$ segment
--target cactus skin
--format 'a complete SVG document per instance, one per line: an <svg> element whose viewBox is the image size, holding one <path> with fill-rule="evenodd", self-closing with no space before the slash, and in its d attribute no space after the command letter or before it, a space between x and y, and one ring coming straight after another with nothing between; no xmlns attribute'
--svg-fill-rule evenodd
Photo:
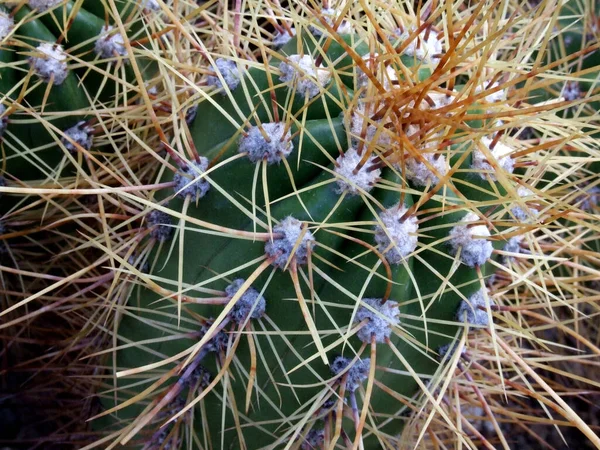
<svg viewBox="0 0 600 450"><path fill-rule="evenodd" d="M458 256L465 247L451 249L451 237L472 229L464 222L469 213L490 232L495 249L503 246L499 222L511 220L509 214L495 215L490 227L482 217L495 208L486 204L494 193L505 192L510 175L494 167L485 171L472 171L474 143L464 135L477 127L490 127L491 122L468 116L486 110L485 92L478 96L451 135L460 143L447 146L449 163L460 170L429 195L435 184L419 183L404 172L411 157L423 162L424 156L388 154L372 141L364 144L361 155L367 159L367 152L386 161L372 191L358 195L341 193L334 162L362 136L349 134L345 117L360 102L358 60L370 51L355 34L337 38L326 50L305 31L301 31L272 57L267 69L259 65L244 71L237 87L213 94L212 101L202 101L189 131L199 154L216 168L206 175L212 188L200 198L184 198L172 192L159 192L157 200L165 211L185 218L185 233L171 243L159 240L151 274L153 282L134 290L128 304L135 311L123 315L118 332L120 339L145 346L123 348L116 353L116 368L123 371L164 360L194 348L195 355L187 365L181 364L159 386L155 386L142 402L118 412L119 419L135 419L120 437L122 442L143 443L143 448L160 448L152 439L165 418L158 413L167 410L168 391L188 402L202 395L203 409L195 408L194 430L200 442L211 441L214 449L224 442L232 448L283 448L290 442L300 445L311 430L329 426L327 438L332 438L336 411L342 411L340 380L333 382L330 365L340 353L351 360L364 343L361 359L369 358L375 374L358 387L356 415L362 412L365 388L373 414L360 434L365 448L393 448L403 425L407 402L418 404L421 388L442 367L436 349L451 342L464 326L455 316L460 306L480 290L492 267L485 263L492 251L488 244L464 261ZM400 264L387 266L375 249L374 229L380 221L376 216L399 203L407 208L418 205L407 218L419 217L418 247ZM253 230L282 233L276 225L291 216L306 225L316 241L307 266L298 267L302 295L294 284L295 259L281 269L264 264L266 238ZM299 95L295 81L280 83L278 67L301 48L304 54L326 52L322 68L343 54L341 39L359 56L346 56L337 66L345 69L310 100L310 89ZM251 126L271 122L275 116L291 126L293 150L286 163L259 166L238 155L237 145ZM266 318L252 319L246 324L226 323L226 336L218 335L219 344L204 337L229 320L224 293L232 279L255 277L250 285L266 298ZM365 318L364 328L378 321L369 318L365 304L386 297L397 303L403 318L394 329L372 329L377 342L361 342L355 333L344 342L354 318ZM196 390L185 380L200 364L218 378L214 388ZM354 399L348 388L342 429L350 441L358 439L352 419ZM432 73L432 68L414 58L402 58L417 82ZM177 303L179 284L186 290L180 297L182 331L178 330L176 309L167 317L157 310L165 301ZM130 399L140 388L132 385L139 379L116 379L120 401ZM175 443L183 434L180 420L165 428ZM203 297L221 298L221 306L192 304ZM321 343L327 348L326 364L317 348ZM254 388L246 375L256 366ZM180 162L182 172L189 172L193 162ZM393 139L402 139L402 132L392 127ZM269 209L259 199L268 191ZM455 87L455 91L470 91L473 86ZM174 218L173 231L184 229ZM333 409L325 408L328 398L334 401ZM178 333L196 333L193 340ZM225 357L235 352L235 364ZM252 220L254 201L258 220ZM140 436L135 432L152 423ZM244 325L251 335L239 333ZM157 236L154 229L148 229L149 236ZM262 331L277 331L267 337ZM317 339L312 330L322 330ZM436 147L444 148L440 137Z"/></svg>
<svg viewBox="0 0 600 450"><path fill-rule="evenodd" d="M9 122L0 135L7 155L5 171L12 177L23 180L57 176L54 172L64 157L64 153L57 141L63 140L64 147L73 153L77 153L76 147L65 136L65 131L82 121L93 121L93 112L119 99L125 89L125 83L133 80L129 59L123 45L119 45L123 40L117 29L111 29L104 36L107 14L101 2L86 2L83 6L70 0L51 3L49 9L32 10L28 5L18 6L8 5L8 9L0 8L0 14L6 18L9 13L14 15L9 36L0 36L0 102L3 106L3 119ZM67 68L66 77L56 72L56 81L51 85L37 74L35 68L30 68L29 58L43 56L37 48L41 45L53 46L60 45ZM116 35L117 45L98 47L98 42ZM120 80L120 65L125 65L126 80ZM130 2L131 7L127 11L131 14L141 8ZM89 12L84 8L93 5L96 14ZM32 74L26 83L22 83L28 71Z"/></svg>

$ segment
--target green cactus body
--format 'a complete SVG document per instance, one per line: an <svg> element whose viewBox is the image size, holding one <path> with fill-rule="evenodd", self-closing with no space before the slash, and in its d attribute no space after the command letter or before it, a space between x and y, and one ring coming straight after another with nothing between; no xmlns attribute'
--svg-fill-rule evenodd
<svg viewBox="0 0 600 450"><path fill-rule="evenodd" d="M35 2L28 6L11 6L9 10L0 10L0 89L1 117L5 124L1 137L6 156L5 173L20 180L54 177L64 154L56 142L62 140L64 148L75 153L81 148L89 151L93 143L93 113L118 99L134 80L123 38L118 29L106 22L104 7L100 2L89 2L95 4L94 13L86 11L85 6L71 1L53 2ZM121 65L127 75L125 79L120 78Z"/></svg>
<svg viewBox="0 0 600 450"><path fill-rule="evenodd" d="M393 448L404 423L404 416L423 394L420 388L436 384L435 373L441 369L438 348L452 342L463 325L455 319L459 306L482 288L492 250L482 204L479 212L468 206L488 201L496 182L477 173L469 188L447 180L433 195L430 191L466 148L455 144L431 157L401 156L388 150L398 145L400 132L377 123L372 127L353 128L352 111L379 105L364 116L373 116L384 103L375 99L374 78L388 95L408 72L418 84L432 74L432 66L414 57L403 56L404 69L377 67L367 83L355 60L370 53L357 35L343 35L343 40L358 56L352 57L333 39L320 66L299 56L320 55L325 41L307 33L291 40L271 58L269 65L254 64L250 69L235 63L215 61L217 92L200 104L190 131L200 159L180 162L181 172L174 178L167 174L162 181L173 181L176 193L159 192L157 201L179 217L171 225L148 215L148 234L156 249L150 276L152 286L133 290L120 321L118 337L131 345L116 352L116 370L125 370L155 363L192 348L204 338L204 347L196 349L191 364L179 370L135 405L111 413L130 424L118 439L148 449L179 443L185 434L181 425L191 421L189 414L160 429L166 420L200 395L202 408L194 407L193 439L203 447L248 448L311 448L311 439L363 441L364 448ZM266 299L266 315L242 321L251 311L224 312L233 296L233 279L252 280L251 286ZM153 381L140 376L117 379L118 405ZM191 369L200 365L219 378L215 388L189 383ZM336 360L337 355L358 359L348 371L345 388L339 376L348 360ZM394 114L407 117L402 111L431 109L400 101ZM285 79L289 65L303 67L303 75ZM421 122L406 120L406 134L418 131ZM460 130L484 125L466 116ZM178 286L182 303L180 330L177 324ZM341 434L334 438L338 411L342 412ZM374 378L370 380L368 358L375 357ZM289 234L294 237L290 248L278 241ZM224 333L210 339L206 334L221 326ZM370 407L365 425L357 418ZM322 84L320 70L331 78ZM176 396L180 407L171 410ZM473 317L482 311L474 306Z"/></svg>

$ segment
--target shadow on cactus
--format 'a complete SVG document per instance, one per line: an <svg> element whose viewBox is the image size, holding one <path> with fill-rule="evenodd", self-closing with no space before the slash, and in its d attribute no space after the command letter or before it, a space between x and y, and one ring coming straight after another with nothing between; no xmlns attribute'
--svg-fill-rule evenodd
<svg viewBox="0 0 600 450"><path fill-rule="evenodd" d="M520 19L496 21L498 1L471 6L446 4L444 8L413 11L409 5L398 5L398 11L333 9L302 5L297 12L278 10L274 43L264 44L250 25L242 37L258 47L256 60L217 52L209 57L214 71L197 90L200 100L186 140L164 145L178 173L161 173L161 188L152 201L122 193L123 200L147 212L140 249L131 249L121 263L137 277L126 305L116 307L120 322L113 352L116 377L106 392L101 424L111 431L97 444L117 449L120 444L146 449L181 448L401 448L400 435L409 415L427 404L446 421L451 422L438 404L457 363L456 342L470 328L485 328L498 346L492 318L496 310L485 285L498 254L519 254L521 242L502 250L512 239L538 226L536 219L548 205L530 182L540 170L532 155L564 144L565 139L545 121L567 103L530 105L526 91L540 87L529 71L515 69ZM512 136L529 122L555 134L546 143L534 143ZM540 15L539 22L522 20L528 32L542 34L546 23ZM513 59L500 65L499 60L509 54Z"/></svg>

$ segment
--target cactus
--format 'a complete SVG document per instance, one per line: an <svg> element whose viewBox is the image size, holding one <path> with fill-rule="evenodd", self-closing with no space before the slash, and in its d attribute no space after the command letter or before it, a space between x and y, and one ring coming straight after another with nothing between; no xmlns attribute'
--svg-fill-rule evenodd
<svg viewBox="0 0 600 450"><path fill-rule="evenodd" d="M424 404L437 405L449 362L457 363L457 338L470 328L493 331L498 306L485 286L497 256L520 252L520 244L502 251L510 240L533 228L548 206L541 192L545 171L535 153L560 148L562 131L577 143L576 133L553 122L556 105L529 104L527 93L548 84L525 73L498 70L523 62L511 51L516 23L496 22L495 11L481 4L457 10L455 21L445 22L440 11L407 10L399 19L390 12L366 9L365 17L325 8L321 11L306 7L300 24L281 9L278 34L269 48L251 36L242 36L260 48L257 61L220 53L208 56L212 69L199 89L201 99L189 128L190 139L164 145L172 163L180 168L174 173L162 173L155 186L168 187L149 199L122 196L147 212L145 231L122 259L122 265L137 278L126 305L116 305L119 318L113 364L118 376L105 400L104 423L110 431L104 440L148 449L180 446L250 448L331 448L336 442L352 448L397 448L407 415ZM526 123L557 138L540 145L514 138L509 131L521 132ZM548 20L540 15L526 30L543 33ZM512 57L504 66L494 59ZM495 24L492 34L482 24ZM149 274L140 269L149 260Z"/></svg>
<svg viewBox="0 0 600 450"><path fill-rule="evenodd" d="M69 162L68 152L77 160L77 154L82 154L89 158L89 151L107 144L100 138L95 141L94 137L104 133L97 126L101 109L121 107L125 95L136 86L128 45L135 45L126 34L142 38L145 34L136 33L145 10L141 5L118 2L121 14L128 14L127 19L115 21L113 11L107 6L95 1L39 0L28 2L7 2L0 9L0 135L6 155L5 173L15 180L55 179L73 174L74 168ZM137 62L144 76L149 79L152 68L139 57Z"/></svg>

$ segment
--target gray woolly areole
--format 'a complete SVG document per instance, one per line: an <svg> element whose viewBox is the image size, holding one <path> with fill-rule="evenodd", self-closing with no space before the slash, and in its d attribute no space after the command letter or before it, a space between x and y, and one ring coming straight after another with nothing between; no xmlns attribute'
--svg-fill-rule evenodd
<svg viewBox="0 0 600 450"><path fill-rule="evenodd" d="M202 390L208 387L211 381L211 375L208 369L201 365L198 365L191 375L189 379L190 385L195 386L199 386Z"/></svg>
<svg viewBox="0 0 600 450"><path fill-rule="evenodd" d="M438 349L438 353L441 359L445 358L448 353L449 353L448 358L452 357L456 351L458 347L458 343L459 342L455 341L454 342L440 346ZM461 355L464 355L466 352L466 348L463 346L461 350Z"/></svg>
<svg viewBox="0 0 600 450"><path fill-rule="evenodd" d="M407 211L409 209L403 205L397 204L392 207L380 213L379 217L384 227L378 223L375 228L375 240L378 245L379 252L385 252L384 255L391 264L399 264L416 249L418 239L416 233L418 229L418 222L416 216L409 216L403 221L399 221Z"/></svg>
<svg viewBox="0 0 600 450"><path fill-rule="evenodd" d="M490 148L492 141L493 140L484 136L481 140L482 145L486 147L496 161L498 167L508 173L512 173L514 170L514 161L509 154L513 153L513 149L500 142L496 143L493 149ZM491 180L496 181L496 177L494 173L497 171L488 161L486 154L477 148L472 152L472 163L471 168L475 170L481 178L485 180L489 177Z"/></svg>
<svg viewBox="0 0 600 450"><path fill-rule="evenodd" d="M229 338L227 334L223 330L219 330L201 349L210 352L220 352L227 349ZM202 339L214 323L214 319L210 318L206 323L201 326L200 331L200 335Z"/></svg>
<svg viewBox="0 0 600 450"><path fill-rule="evenodd" d="M175 184L174 189L176 195L185 199L187 196L191 196L191 201L195 202L206 194L210 188L210 184L206 178L198 178L207 170L209 162L207 158L201 156L198 161L190 162L186 168L180 169L180 172L175 173L173 180Z"/></svg>
<svg viewBox="0 0 600 450"><path fill-rule="evenodd" d="M290 216L273 228L273 234L282 236L281 237L275 236L265 244L265 252L268 257L273 259L272 265L283 270L286 266L295 247L303 231L302 222ZM299 244L295 250L294 257L298 265L306 264L308 260L308 253L314 244L315 239L312 233L308 230L306 230Z"/></svg>
<svg viewBox="0 0 600 450"><path fill-rule="evenodd" d="M157 210L153 210L148 214L146 219L147 223L147 227L151 229L151 237L161 242L168 240L172 237L173 229L170 225L172 224L172 220L170 215L162 211Z"/></svg>
<svg viewBox="0 0 600 450"><path fill-rule="evenodd" d="M215 63L216 71L220 73L229 90L235 90L240 83L241 75L236 63L234 61L221 58L216 58ZM224 87L218 76L207 76L207 84L210 86L214 86L217 88L222 88ZM226 90L222 90L221 94L226 96Z"/></svg>
<svg viewBox="0 0 600 450"><path fill-rule="evenodd" d="M511 209L512 213L517 220L524 222L531 218L535 218L539 215L539 211L535 208L526 206L524 208L520 206L516 206ZM521 185L517 190L517 194L520 199L524 201L528 197L533 196L533 192L529 189Z"/></svg>
<svg viewBox="0 0 600 450"><path fill-rule="evenodd" d="M5 114L6 110L6 107L2 104L0 102L0 138L1 138L7 127L8 123L8 115Z"/></svg>
<svg viewBox="0 0 600 450"><path fill-rule="evenodd" d="M580 87L579 82L575 81L569 81L565 83L563 91L563 98L568 101L573 101L577 100L581 98L581 91Z"/></svg>
<svg viewBox="0 0 600 450"><path fill-rule="evenodd" d="M160 6L156 0L143 0L142 3L143 8L154 11L156 11L160 10Z"/></svg>
<svg viewBox="0 0 600 450"><path fill-rule="evenodd" d="M266 308L266 302L263 296L255 289L249 286L237 301L229 313L229 317L236 323L244 323L250 314L250 319L257 319L263 316ZM226 289L227 296L231 299L240 289L245 281L246 280L240 278L233 281Z"/></svg>
<svg viewBox="0 0 600 450"><path fill-rule="evenodd" d="M363 298L362 303L370 306L372 309L362 306L358 309L356 316L357 323L368 319L365 325L357 332L357 336L362 342L371 343L371 337L374 336L376 342L380 343L390 336L393 328L401 322L398 317L398 303L394 301L389 300L382 304L380 298ZM372 311L373 308L376 312Z"/></svg>
<svg viewBox="0 0 600 450"><path fill-rule="evenodd" d="M14 25L14 21L12 17L5 13L4 11L0 10L0 40L1 40L9 34L11 30Z"/></svg>
<svg viewBox="0 0 600 450"><path fill-rule="evenodd" d="M325 429L311 429L306 435L301 445L301 450L315 450L321 448L325 440Z"/></svg>
<svg viewBox="0 0 600 450"><path fill-rule="evenodd" d="M120 33L111 26L104 25L101 30L100 35L96 41L95 46L95 53L103 58L110 58L116 55L124 56L127 55L127 51L124 45L124 40Z"/></svg>
<svg viewBox="0 0 600 450"><path fill-rule="evenodd" d="M277 31L274 36L272 40L272 43L275 48L279 48L283 46L289 42L292 38L294 36L296 36L296 31L292 26L291 31L291 36L287 29L282 32Z"/></svg>
<svg viewBox="0 0 600 450"><path fill-rule="evenodd" d="M405 173L406 178L414 184L414 185L424 187L428 185L433 186L440 182L439 176L445 176L448 171L448 166L444 155L437 155L437 159L433 153L425 153L421 155L435 170L435 172L431 170L424 162L414 157L408 158L405 161L406 172Z"/></svg>
<svg viewBox="0 0 600 450"><path fill-rule="evenodd" d="M364 359L359 359L347 370L346 387L346 391L353 392L368 378L370 367L370 358L366 358ZM352 361L352 359L341 356L337 356L332 363L330 367L331 370L334 375L338 375L346 370Z"/></svg>
<svg viewBox="0 0 600 450"><path fill-rule="evenodd" d="M469 212L463 218L460 223L451 229L449 244L451 248L451 254L456 255L460 248L460 258L463 263L470 267L480 266L484 264L491 255L493 251L493 247L491 243L484 238L490 236L490 232L485 225L468 226L471 223L481 220L474 212Z"/></svg>
<svg viewBox="0 0 600 450"><path fill-rule="evenodd" d="M331 74L329 70L316 67L315 60L312 56L308 55L303 56L297 54L287 57L288 62L283 62L279 65L280 75L280 81L286 83L294 83L295 89L297 94L303 97L307 95L310 99L318 95L322 88L328 84L331 78Z"/></svg>
<svg viewBox="0 0 600 450"><path fill-rule="evenodd" d="M31 9L38 10L39 12L43 12L57 5L63 1L61 0L29 0L28 4Z"/></svg>
<svg viewBox="0 0 600 450"><path fill-rule="evenodd" d="M264 123L259 126L255 126L251 127L245 136L242 137L239 144L239 153L246 153L251 162L256 163L265 160L270 164L278 163L292 152L294 147L291 137L291 132L282 121L275 123ZM260 128L267 135L268 139L267 141Z"/></svg>
<svg viewBox="0 0 600 450"><path fill-rule="evenodd" d="M458 309L456 315L456 319L461 322L465 322L471 325L486 327L489 325L489 320L486 303L486 297L490 292L486 289L483 288L478 291L469 297L468 302L463 300ZM488 297L490 304L493 304L492 300ZM485 309L480 309L481 306Z"/></svg>
<svg viewBox="0 0 600 450"><path fill-rule="evenodd" d="M85 125L88 122L82 121L64 131L65 136L61 137L61 142L70 153L75 154L77 153L78 149L72 142L73 141L84 149L89 150L93 144L93 138L92 136L93 128Z"/></svg>
<svg viewBox="0 0 600 450"><path fill-rule="evenodd" d="M331 27L333 27L337 21L341 13L341 11L331 8L323 8L320 13L325 22ZM348 34L353 32L353 28L352 23L343 18L336 30L337 34ZM321 29L311 25L309 29L312 34L318 37L322 36L325 32ZM323 26L319 21L319 26Z"/></svg>
<svg viewBox="0 0 600 450"><path fill-rule="evenodd" d="M195 119L197 114L198 109L198 105L193 105L187 109L185 116L185 122L190 126Z"/></svg>
<svg viewBox="0 0 600 450"><path fill-rule="evenodd" d="M579 208L585 211L592 211L597 208L600 200L600 187L596 186L591 186L593 187L584 188L584 193L576 198L576 203L579 203ZM1 130L0 135L1 137ZM0 125L1 128L1 122Z"/></svg>
<svg viewBox="0 0 600 450"><path fill-rule="evenodd" d="M520 253L521 251L521 244L524 238L524 235L517 235L519 236L514 236L512 237L508 240L503 248L504 251L512 253Z"/></svg>
<svg viewBox="0 0 600 450"><path fill-rule="evenodd" d="M353 173L362 159L355 148L351 147L344 154L339 156L336 161L335 173L337 174L336 181L338 188L336 193L341 193L345 192L356 195L363 191L369 192L373 187L376 181L380 178L381 170L379 169L368 171L368 167L374 163L376 157L371 157L360 169L356 174Z"/></svg>
<svg viewBox="0 0 600 450"><path fill-rule="evenodd" d="M68 76L68 69L66 61L67 57L61 45L56 45L49 43L41 43L36 49L36 53L42 54L39 56L33 56L29 58L29 62L35 72L44 82L49 83L53 76L53 84L58 85L62 84Z"/></svg>

